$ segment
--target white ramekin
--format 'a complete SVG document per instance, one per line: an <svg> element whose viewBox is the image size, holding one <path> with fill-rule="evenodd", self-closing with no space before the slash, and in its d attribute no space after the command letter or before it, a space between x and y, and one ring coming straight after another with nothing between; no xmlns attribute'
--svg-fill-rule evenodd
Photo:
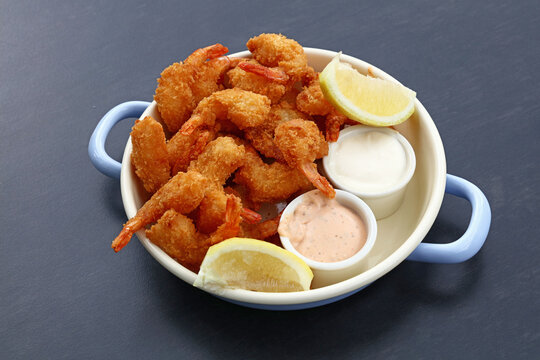
<svg viewBox="0 0 540 360"><path fill-rule="evenodd" d="M335 198L337 202L351 210L361 218L366 228L366 241L362 248L354 255L346 259L336 262L322 262L311 259L298 252L291 242L289 238L280 234L281 243L285 249L293 253L303 260L312 269L314 276L311 286L318 287L324 286L344 280L353 276L357 271L358 264L368 256L375 243L377 236L377 223L373 213L367 204L355 195L343 190L336 190L336 194ZM319 191L320 190L313 190L299 196L289 203L282 213L281 220L289 218L305 198L306 194Z"/></svg>
<svg viewBox="0 0 540 360"><path fill-rule="evenodd" d="M408 184L414 173L416 166L416 160L414 151L407 139L398 132L390 128L383 128L360 125L354 125L342 130L337 141L329 144L329 152L327 156L323 158L323 166L326 176L335 187L352 193L359 197L366 202L373 212L378 220L383 219L393 214L399 208L403 201ZM360 133L367 133L369 132L379 132L393 137L399 142L404 153L406 161L404 173L402 177L390 187L382 191L361 191L351 188L342 182L339 177L336 175L332 166L332 162L340 142L345 140L348 137Z"/></svg>

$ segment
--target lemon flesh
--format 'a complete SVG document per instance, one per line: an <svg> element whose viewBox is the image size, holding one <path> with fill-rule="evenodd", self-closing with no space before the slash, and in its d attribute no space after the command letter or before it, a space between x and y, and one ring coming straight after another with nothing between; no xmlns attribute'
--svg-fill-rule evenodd
<svg viewBox="0 0 540 360"><path fill-rule="evenodd" d="M313 275L312 271L305 262L292 253L277 246L260 240L243 238L232 238L210 247L203 261L194 286L216 291L228 288L237 288L256 291L271 292L289 292L309 290Z"/></svg>
<svg viewBox="0 0 540 360"><path fill-rule="evenodd" d="M415 92L399 84L390 81L366 76L361 74L348 64L340 62L339 53L325 68L320 75L321 88L326 99L341 112L351 119L370 126L389 126L401 123L408 119L413 113L415 108L414 101L416 96Z"/></svg>

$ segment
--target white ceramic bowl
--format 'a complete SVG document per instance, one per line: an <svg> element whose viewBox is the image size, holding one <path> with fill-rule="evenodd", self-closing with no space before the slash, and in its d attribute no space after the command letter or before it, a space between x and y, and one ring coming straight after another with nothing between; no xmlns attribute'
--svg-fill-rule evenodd
<svg viewBox="0 0 540 360"><path fill-rule="evenodd" d="M416 171L408 186L402 205L394 214L378 222L378 233L376 242L368 257L364 259L358 267L358 273L348 279L326 286L303 292L285 293L267 293L242 290L226 290L218 296L228 301L255 308L288 310L312 307L332 302L353 294L390 271L409 256L420 243L431 227L439 211L444 194L446 177L446 164L444 150L438 131L429 114L418 100L415 100L415 111L409 120L395 127L406 137L416 153ZM125 148L121 169L121 193L127 217L132 218L147 198L134 172L130 158L132 147L130 139ZM196 274L179 264L147 239L143 231L139 231L137 235L143 245L155 259L175 275L191 285L195 280ZM305 48L309 63L319 72L338 53L331 51L309 48ZM341 60L348 63L365 75L370 66L375 76L396 82L391 76L363 61L343 54ZM159 120L160 116L154 101L140 117L151 116ZM242 57L249 57L250 53L246 51L232 55ZM97 157L92 146L89 151L92 160Z"/></svg>
<svg viewBox="0 0 540 360"><path fill-rule="evenodd" d="M399 207L403 201L407 186L414 173L416 165L414 150L405 137L395 130L388 128L380 128L361 125L354 125L342 130L337 142L330 143L328 156L323 158L323 166L326 176L335 187L351 192L366 202L374 213L377 220L383 219L393 214ZM338 147L340 143L349 137L359 133L368 133L371 132L378 132L395 138L399 143L405 155L405 169L402 177L387 189L376 191L364 191L353 189L349 186L336 174L334 165Z"/></svg>
<svg viewBox="0 0 540 360"><path fill-rule="evenodd" d="M368 256L375 243L377 236L377 225L375 217L371 209L365 202L355 195L343 190L336 189L336 194L335 198L337 202L351 210L360 217L366 228L366 242L358 252L352 256L343 260L335 262L322 262L311 259L298 252L291 242L289 238L280 234L280 239L282 244L285 249L293 253L306 262L313 272L314 276L312 283L312 287L319 288L339 282L355 276L359 272L357 269L362 260ZM282 221L292 215L296 209L302 202L307 194L320 190L313 190L299 196L289 203L283 211L281 218Z"/></svg>

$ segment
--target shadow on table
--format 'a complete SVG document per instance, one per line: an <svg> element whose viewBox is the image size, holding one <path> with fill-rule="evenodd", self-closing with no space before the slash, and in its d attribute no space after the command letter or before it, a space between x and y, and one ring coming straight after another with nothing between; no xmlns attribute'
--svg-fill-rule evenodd
<svg viewBox="0 0 540 360"><path fill-rule="evenodd" d="M102 182L102 186L101 197L100 201L103 205L104 209L110 217L111 221L113 221L121 225L126 221L126 213L123 204L122 200L120 184L118 180L109 178Z"/></svg>
<svg viewBox="0 0 540 360"><path fill-rule="evenodd" d="M244 358L303 358L318 357L327 358L337 351L342 354L359 349L372 343L397 327L407 318L420 311L444 307L455 308L474 292L475 286L481 275L481 253L474 258L462 264L447 265L404 262L385 276L358 293L338 302L313 309L279 312L249 309L225 302L179 281L173 276L165 272L156 276L155 291L163 293L163 287L168 288L166 296L156 296L162 303L160 307L183 337L193 336L193 344L201 344L200 352L215 357L240 355ZM448 230L453 227L446 224L438 224ZM458 236L459 230L452 229Z"/></svg>

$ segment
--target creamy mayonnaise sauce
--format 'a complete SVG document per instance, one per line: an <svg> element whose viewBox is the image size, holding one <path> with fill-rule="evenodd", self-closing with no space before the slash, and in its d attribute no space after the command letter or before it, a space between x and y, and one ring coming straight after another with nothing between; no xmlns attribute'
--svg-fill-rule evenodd
<svg viewBox="0 0 540 360"><path fill-rule="evenodd" d="M383 192L393 187L406 175L407 165L407 159L405 150L400 142L392 135L374 130L373 131L351 132L334 144L329 156L328 165L333 177L347 190L366 194Z"/></svg>
<svg viewBox="0 0 540 360"><path fill-rule="evenodd" d="M367 236L366 226L360 217L352 211L340 204L337 200L327 198L319 191L305 193L303 200L296 208L292 214L282 217L278 231L281 236L288 237L293 247L301 254L310 259L321 262L335 262L347 259L355 254L364 246Z"/></svg>

